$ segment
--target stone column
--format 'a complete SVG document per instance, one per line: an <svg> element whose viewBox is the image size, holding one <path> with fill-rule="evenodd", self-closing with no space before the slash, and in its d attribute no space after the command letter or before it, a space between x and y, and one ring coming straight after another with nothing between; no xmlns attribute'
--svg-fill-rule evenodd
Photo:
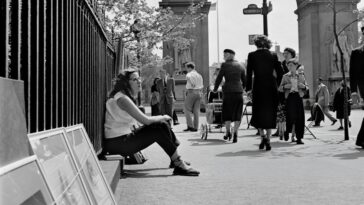
<svg viewBox="0 0 364 205"><path fill-rule="evenodd" d="M333 12L329 5L330 0L296 0L298 9L294 12L298 15L299 50L299 56L300 62L305 66L305 74L307 82L309 85L311 98L314 97L317 86L317 78L322 77L325 83L329 88L331 96L335 92L342 75L340 70L337 69L341 62L337 58L336 52L338 52L334 46L333 21ZM336 0L336 10L341 10L341 12L337 14L337 31L339 31L351 22L357 18L357 14L352 11L357 8L357 3L361 0L354 0L350 1L346 0ZM350 25L341 36L342 44L348 47L344 50L349 56L352 49L356 47L358 43L358 27L356 22ZM346 76L348 76L348 68L345 68L346 72Z"/></svg>
<svg viewBox="0 0 364 205"><path fill-rule="evenodd" d="M207 88L209 81L209 57L208 24L208 18L206 17L199 21L194 23L197 25L186 34L195 39L189 51L185 51L191 58L191 60L195 63L197 71L203 76L204 82L204 87ZM197 3L204 0L164 0L159 3L160 7L170 7L176 15L182 15L191 4L191 2ZM179 62L177 51L178 50L173 47L172 43L164 42L163 45L163 55L164 57L168 55L174 59L175 63L170 64L163 66L171 76L175 70L181 69ZM208 14L211 3L206 1L203 7L199 12L201 13Z"/></svg>

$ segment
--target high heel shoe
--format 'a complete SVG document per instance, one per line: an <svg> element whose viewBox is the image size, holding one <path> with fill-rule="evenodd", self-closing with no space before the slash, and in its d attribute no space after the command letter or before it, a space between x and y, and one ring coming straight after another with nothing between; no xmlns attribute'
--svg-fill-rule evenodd
<svg viewBox="0 0 364 205"><path fill-rule="evenodd" d="M265 144L266 148L266 151L270 151L271 150L270 139L266 138Z"/></svg>
<svg viewBox="0 0 364 205"><path fill-rule="evenodd" d="M226 140L231 140L231 134L232 133L228 132L224 135L223 139Z"/></svg>
<svg viewBox="0 0 364 205"><path fill-rule="evenodd" d="M234 133L233 139L232 143L237 143L237 133Z"/></svg>
<svg viewBox="0 0 364 205"><path fill-rule="evenodd" d="M267 138L264 136L262 136L261 143L259 144L259 148L260 150L264 149L264 146L265 148Z"/></svg>

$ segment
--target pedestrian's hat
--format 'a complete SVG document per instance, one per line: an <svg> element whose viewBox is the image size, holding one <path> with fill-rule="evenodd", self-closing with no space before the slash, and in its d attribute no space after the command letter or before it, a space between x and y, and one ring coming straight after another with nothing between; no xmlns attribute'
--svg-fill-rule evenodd
<svg viewBox="0 0 364 205"><path fill-rule="evenodd" d="M222 52L226 53L230 53L235 55L235 52L233 50L229 49L226 49Z"/></svg>

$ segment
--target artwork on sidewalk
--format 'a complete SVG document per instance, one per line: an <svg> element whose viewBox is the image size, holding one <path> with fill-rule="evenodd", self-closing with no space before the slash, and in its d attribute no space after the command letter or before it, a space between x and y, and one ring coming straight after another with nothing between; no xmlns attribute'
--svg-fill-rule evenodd
<svg viewBox="0 0 364 205"><path fill-rule="evenodd" d="M33 155L29 145L29 141L27 137L27 129L25 108L24 93L24 81L2 78L0 76L0 145L0 167L4 166L11 163Z"/></svg>
<svg viewBox="0 0 364 205"><path fill-rule="evenodd" d="M0 184L5 186L0 186L0 204L13 205L44 205L53 204L54 200L51 194L48 186L43 175L36 156L34 155L17 161L0 168Z"/></svg>
<svg viewBox="0 0 364 205"><path fill-rule="evenodd" d="M92 201L96 204L116 204L113 194L104 176L98 161L96 154L90 141L86 131L82 125L76 125L71 127L66 128L67 138L69 145L77 163L77 166L83 178L86 185L88 191L92 193L91 196Z"/></svg>
<svg viewBox="0 0 364 205"><path fill-rule="evenodd" d="M30 142L33 149L39 160L47 182L48 183L52 194L57 204L90 204L89 198L79 173L76 167L76 163L72 156L71 152L66 140L64 129L60 128L49 131L41 132L29 135Z"/></svg>

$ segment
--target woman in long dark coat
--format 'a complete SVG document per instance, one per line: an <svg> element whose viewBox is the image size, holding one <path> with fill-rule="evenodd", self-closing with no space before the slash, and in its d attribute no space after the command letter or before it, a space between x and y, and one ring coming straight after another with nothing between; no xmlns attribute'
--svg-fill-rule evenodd
<svg viewBox="0 0 364 205"><path fill-rule="evenodd" d="M337 129L340 130L344 129L343 128L342 123L342 119L344 119L344 91L343 82L342 80L341 85L335 93L334 97L333 106L334 110L332 111L336 111L336 118L339 119L340 125L341 126ZM347 99L348 101L351 97L350 87L345 87L347 88ZM347 106L348 112L348 117L350 116L351 108L351 106L349 102L348 103L348 108ZM349 119L349 125L351 128L351 123Z"/></svg>
<svg viewBox="0 0 364 205"><path fill-rule="evenodd" d="M160 115L159 105L160 107L159 98L159 93L156 86L156 82L161 78L155 78L153 82L153 85L151 87L151 96L152 94L151 101L151 115L154 116Z"/></svg>
<svg viewBox="0 0 364 205"><path fill-rule="evenodd" d="M257 128L262 138L259 149L271 150L270 142L271 130L276 127L276 120L278 100L278 95L277 76L283 76L281 64L278 60L276 53L270 51L271 46L271 42L265 35L260 35L255 38L256 51L249 53L247 65L247 89L248 93L252 88L252 112L251 125ZM254 80L252 79L254 74Z"/></svg>

